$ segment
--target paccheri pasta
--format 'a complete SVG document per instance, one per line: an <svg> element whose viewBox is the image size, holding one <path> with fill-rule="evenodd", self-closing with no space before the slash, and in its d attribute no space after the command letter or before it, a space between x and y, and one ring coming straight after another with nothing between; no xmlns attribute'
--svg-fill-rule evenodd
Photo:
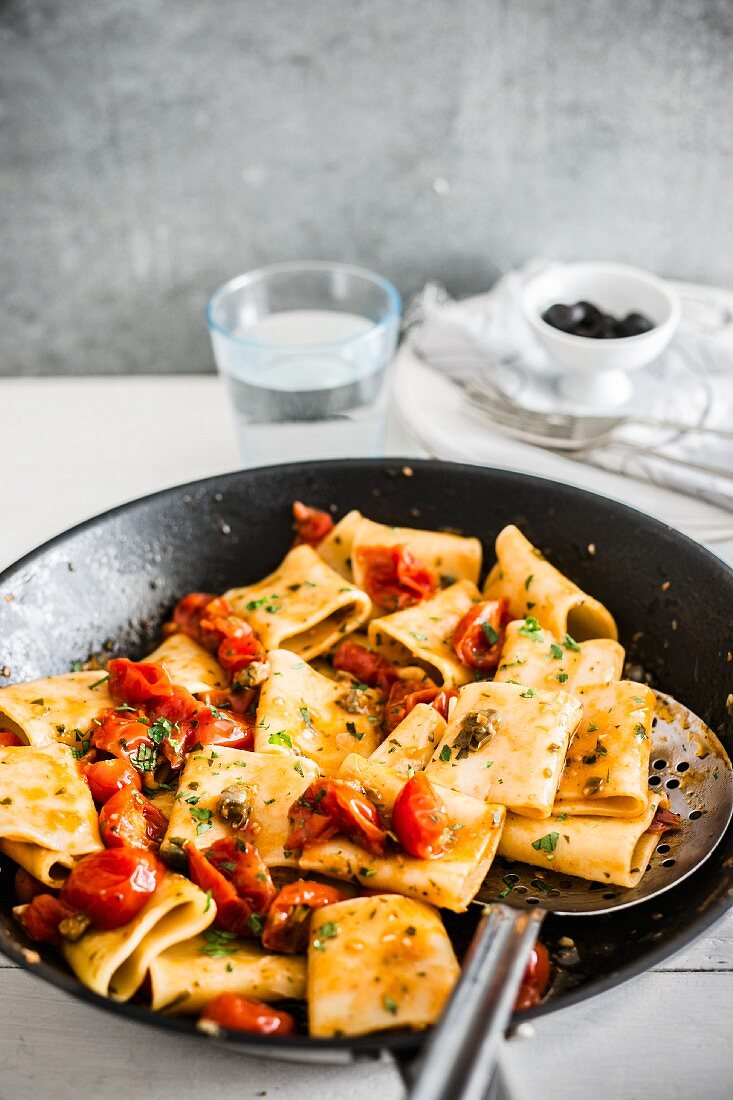
<svg viewBox="0 0 733 1100"><path fill-rule="evenodd" d="M57 950L89 989L119 1000L147 998L153 1010L198 1016L203 1029L234 1028L276 1035L298 1030L286 1003L306 1000L309 1032L318 1037L360 1035L392 1028L424 1028L436 1021L460 970L439 909L463 912L475 897L496 855L623 887L638 884L660 832L678 823L647 784L654 696L645 686L621 679L624 657L610 611L558 571L512 526L497 536L497 557L481 591L482 547L474 537L378 524L352 510L340 518L295 504L297 539L274 571L223 594L189 593L177 604L160 645L142 662L115 656L106 670L92 667L0 689L0 851L16 864L17 918L31 940Z"/></svg>

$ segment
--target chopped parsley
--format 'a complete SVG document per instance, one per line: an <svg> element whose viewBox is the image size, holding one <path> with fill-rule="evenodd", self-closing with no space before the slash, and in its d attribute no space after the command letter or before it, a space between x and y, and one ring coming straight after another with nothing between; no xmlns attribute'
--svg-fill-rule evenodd
<svg viewBox="0 0 733 1100"><path fill-rule="evenodd" d="M338 925L332 921L328 921L321 925L316 936L313 941L313 946L316 950L323 951L326 949L326 940L336 937L338 933Z"/></svg>
<svg viewBox="0 0 733 1100"><path fill-rule="evenodd" d="M563 658L564 654L561 646L553 642L550 647L550 653L552 657L559 660Z"/></svg>
<svg viewBox="0 0 733 1100"><path fill-rule="evenodd" d="M635 727L635 735L638 740L642 741L647 739L647 735L646 730L644 724L638 723Z"/></svg>
<svg viewBox="0 0 733 1100"><path fill-rule="evenodd" d="M491 646L495 645L499 638L499 634L489 622L481 622L481 629L487 641Z"/></svg>
<svg viewBox="0 0 733 1100"><path fill-rule="evenodd" d="M200 953L211 957L219 957L231 955L235 953L236 947L231 945L231 941L236 938L236 933L215 929L208 929L203 933L203 937L206 942L201 948Z"/></svg>
<svg viewBox="0 0 733 1100"><path fill-rule="evenodd" d="M534 574L529 574L524 582L524 587L527 592L534 578Z"/></svg>
<svg viewBox="0 0 733 1100"><path fill-rule="evenodd" d="M393 1015L397 1015L398 1007L397 1002L395 1002L393 998L387 994L385 994L383 1000L384 1005L385 1009Z"/></svg>
<svg viewBox="0 0 733 1100"><path fill-rule="evenodd" d="M449 762L451 759L451 749L449 745L444 745L439 755L439 759L444 762Z"/></svg>
<svg viewBox="0 0 733 1100"><path fill-rule="evenodd" d="M532 842L532 848L538 851L555 852L559 838L559 832L550 832Z"/></svg>
<svg viewBox="0 0 733 1100"><path fill-rule="evenodd" d="M292 748L292 740L286 731L280 731L269 735L268 740L268 744L277 745L282 745L289 748Z"/></svg>
<svg viewBox="0 0 733 1100"><path fill-rule="evenodd" d="M428 642L428 636L423 633L416 631L410 631L410 636L416 640L420 642Z"/></svg>
<svg viewBox="0 0 733 1100"><path fill-rule="evenodd" d="M72 662L70 668L70 672L79 672L83 670L83 662L80 658Z"/></svg>
<svg viewBox="0 0 733 1100"><path fill-rule="evenodd" d="M567 682L568 678L568 673L564 672L561 672L556 675L556 679L560 684Z"/></svg>
<svg viewBox="0 0 733 1100"><path fill-rule="evenodd" d="M523 625L519 629L519 633L534 640L539 640L538 635L542 630L541 626L538 620L532 616L528 616L524 621Z"/></svg>
<svg viewBox="0 0 733 1100"><path fill-rule="evenodd" d="M580 645L567 633L566 633L563 640L563 644L566 649L576 652L580 652Z"/></svg>
<svg viewBox="0 0 733 1100"><path fill-rule="evenodd" d="M304 723L306 727L312 730L313 728L312 721L309 714L307 707L303 706L304 707L300 707L300 713Z"/></svg>
<svg viewBox="0 0 733 1100"><path fill-rule="evenodd" d="M533 698L536 694L536 689L532 688L533 687L528 687L524 692L520 693L520 697L525 698Z"/></svg>

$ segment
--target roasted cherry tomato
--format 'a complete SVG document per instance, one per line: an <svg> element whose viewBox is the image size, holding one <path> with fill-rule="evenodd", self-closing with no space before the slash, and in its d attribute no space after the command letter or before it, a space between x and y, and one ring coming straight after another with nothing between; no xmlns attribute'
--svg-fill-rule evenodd
<svg viewBox="0 0 733 1100"><path fill-rule="evenodd" d="M195 716L200 707L199 701L185 688L175 685L170 695L151 701L146 708L146 712L152 722L158 719L164 719L174 724L180 724Z"/></svg>
<svg viewBox="0 0 733 1100"><path fill-rule="evenodd" d="M202 697L205 704L211 706L245 720L248 725L255 725L257 703L259 694L257 688L246 690L237 690L229 691L221 689L212 689Z"/></svg>
<svg viewBox="0 0 733 1100"><path fill-rule="evenodd" d="M150 722L144 713L113 708L107 708L93 723L90 732L90 743L93 748L133 762L148 761L155 762L156 747L149 735Z"/></svg>
<svg viewBox="0 0 733 1100"><path fill-rule="evenodd" d="M246 677L242 675L254 662L263 660L266 656L265 649L247 622L235 616L228 619L218 618L213 622L221 634L222 639L217 649L217 657L223 669L234 684L242 683L243 687L253 686L246 682Z"/></svg>
<svg viewBox="0 0 733 1100"><path fill-rule="evenodd" d="M450 699L458 697L458 692L454 689L442 689L427 680L398 680L392 686L385 709L384 721L386 732L390 732L420 703L430 704L447 720Z"/></svg>
<svg viewBox="0 0 733 1100"><path fill-rule="evenodd" d="M315 547L330 533L334 526L334 522L330 514L322 510L308 506L296 500L293 504L293 527L296 534L294 545L306 544Z"/></svg>
<svg viewBox="0 0 733 1100"><path fill-rule="evenodd" d="M404 784L395 802L392 817L392 830L401 846L407 854L419 859L433 859L443 854L449 846L451 835L447 814L430 781L424 772L418 772Z"/></svg>
<svg viewBox="0 0 733 1100"><path fill-rule="evenodd" d="M176 626L199 644L214 653L221 643L223 635L217 624L217 619L225 620L233 615L233 608L225 598L205 593L190 593L179 602L174 610L173 621Z"/></svg>
<svg viewBox="0 0 733 1100"><path fill-rule="evenodd" d="M212 706L201 706L194 717L184 725L186 749L188 751L197 745L205 746L222 746L252 750L254 743L253 729L251 725L235 716Z"/></svg>
<svg viewBox="0 0 733 1100"><path fill-rule="evenodd" d="M681 821L680 816L674 813L667 808L658 807L647 831L648 832L661 834L680 827Z"/></svg>
<svg viewBox="0 0 733 1100"><path fill-rule="evenodd" d="M381 689L387 695L393 683L399 679L397 671L386 659L360 645L347 641L340 645L334 656L333 665L337 670L348 672L363 684Z"/></svg>
<svg viewBox="0 0 733 1100"><path fill-rule="evenodd" d="M262 936L262 945L267 949L284 953L301 954L307 951L311 913L316 909L347 899L349 895L338 888L311 881L296 881L282 887L269 908Z"/></svg>
<svg viewBox="0 0 733 1100"><path fill-rule="evenodd" d="M495 668L499 662L508 615L508 603L505 599L484 601L476 604L461 618L454 631L453 640L453 648L460 661L469 668L485 671Z"/></svg>
<svg viewBox="0 0 733 1100"><path fill-rule="evenodd" d="M549 987L551 969L549 955L546 947L539 940L535 944L524 974L514 1007L516 1012L538 1005Z"/></svg>
<svg viewBox="0 0 733 1100"><path fill-rule="evenodd" d="M61 890L60 898L66 905L86 914L94 926L101 930L109 930L126 924L138 914L152 895L165 874L165 868L152 852L129 847L117 847L90 854L75 864Z"/></svg>
<svg viewBox="0 0 733 1100"><path fill-rule="evenodd" d="M252 935L258 932L265 914L276 894L269 871L252 840L245 833L241 836L224 838L214 843L204 854L190 841L185 846L189 859L189 876L203 891L210 891L217 908L216 923L225 930L241 935Z"/></svg>
<svg viewBox="0 0 733 1100"><path fill-rule="evenodd" d="M0 747L12 747L25 745L23 741L14 731L5 728L0 730Z"/></svg>
<svg viewBox="0 0 733 1100"><path fill-rule="evenodd" d="M154 699L171 695L173 688L170 678L162 665L151 662L134 662L126 658L115 658L109 662L108 669L109 676L108 685L109 692L115 701L132 706L140 706Z"/></svg>
<svg viewBox="0 0 733 1100"><path fill-rule="evenodd" d="M193 592L183 597L177 604L173 613L173 622L178 629L200 643L200 621L205 607L216 598L214 594Z"/></svg>
<svg viewBox="0 0 733 1100"><path fill-rule="evenodd" d="M19 867L16 871L14 883L16 899L18 904L28 904L38 895L48 892L48 887L33 876L23 868Z"/></svg>
<svg viewBox="0 0 733 1100"><path fill-rule="evenodd" d="M163 814L133 786L126 785L111 796L104 804L99 815L99 828L103 843L108 848L123 846L139 849L158 850L167 829L168 822Z"/></svg>
<svg viewBox="0 0 733 1100"><path fill-rule="evenodd" d="M28 936L35 941L49 944L55 947L61 947L62 938L59 929L59 924L64 920L74 916L76 911L69 905L52 894L46 893L40 893L32 898L28 907L21 914L21 923Z"/></svg>
<svg viewBox="0 0 733 1100"><path fill-rule="evenodd" d="M133 787L140 792L142 786L139 772L123 759L114 757L107 759L100 760L85 767L84 774L94 801L100 804L104 804L117 792L126 787Z"/></svg>
<svg viewBox="0 0 733 1100"><path fill-rule="evenodd" d="M341 779L317 779L291 807L288 815L290 830L287 847L297 851L316 840L325 840L339 833L346 835L366 849L377 855L385 855L387 834L380 824L376 807L371 803L358 783Z"/></svg>
<svg viewBox="0 0 733 1100"><path fill-rule="evenodd" d="M283 1011L278 1010L267 1004L233 993L225 993L218 994L202 1011L199 1020L212 1022L225 1029L251 1032L266 1035L290 1035L296 1033L296 1024L293 1016Z"/></svg>
<svg viewBox="0 0 733 1100"><path fill-rule="evenodd" d="M364 569L363 587L374 602L389 611L399 610L412 606L433 595L437 586L436 577L432 570L414 556L402 545L358 548L358 560Z"/></svg>

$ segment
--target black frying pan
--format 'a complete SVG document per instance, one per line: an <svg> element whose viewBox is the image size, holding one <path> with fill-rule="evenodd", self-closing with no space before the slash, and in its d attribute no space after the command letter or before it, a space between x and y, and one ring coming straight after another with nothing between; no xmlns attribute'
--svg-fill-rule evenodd
<svg viewBox="0 0 733 1100"><path fill-rule="evenodd" d="M487 564L492 563L494 537L503 526L513 521L571 578L605 603L615 615L630 658L652 673L654 685L676 697L718 731L729 753L733 750L733 723L726 713L726 698L733 689L733 571L707 551L655 519L582 490L515 473L428 461L360 460L288 465L225 475L168 490L115 509L52 540L0 575L0 670L0 685L62 672L107 642L115 651L139 657L156 645L161 624L176 600L191 589L219 591L255 580L274 568L291 542L291 503L295 498L342 513L355 507L377 521L433 528L449 527L482 538ZM549 917L542 936L556 954L560 936L574 939L578 958L560 970L549 1000L521 1017L527 1020L599 993L662 961L709 927L733 902L733 831L731 827L711 858L691 877L661 897L634 908L593 919ZM199 1035L192 1022L153 1014L141 1005L112 1003L83 987L51 952L35 963L23 953L29 946L10 915L13 898L10 868L0 866L0 950L49 982L107 1010L172 1030ZM373 1056L388 1048L398 1056L418 1045L415 1034L393 1033L356 1039L262 1038L231 1034L227 1042L250 1052L299 1059L348 1060ZM447 915L446 922L460 952L475 924L474 915Z"/></svg>

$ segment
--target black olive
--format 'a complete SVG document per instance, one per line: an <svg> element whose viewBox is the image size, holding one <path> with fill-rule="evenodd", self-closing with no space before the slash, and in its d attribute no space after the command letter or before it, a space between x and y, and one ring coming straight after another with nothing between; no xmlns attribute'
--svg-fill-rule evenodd
<svg viewBox="0 0 733 1100"><path fill-rule="evenodd" d="M542 319L548 324L561 331L571 332L576 322L574 314L574 307L557 303L550 306L542 315Z"/></svg>
<svg viewBox="0 0 733 1100"><path fill-rule="evenodd" d="M588 338L596 338L599 334L604 320L604 316L600 310L590 302L584 301L577 302L577 310L582 312L580 317L573 329L574 334Z"/></svg>
<svg viewBox="0 0 733 1100"><path fill-rule="evenodd" d="M643 314L636 312L631 312L622 320L618 322L617 329L617 335L623 337L638 335L650 331L654 328L654 324Z"/></svg>

